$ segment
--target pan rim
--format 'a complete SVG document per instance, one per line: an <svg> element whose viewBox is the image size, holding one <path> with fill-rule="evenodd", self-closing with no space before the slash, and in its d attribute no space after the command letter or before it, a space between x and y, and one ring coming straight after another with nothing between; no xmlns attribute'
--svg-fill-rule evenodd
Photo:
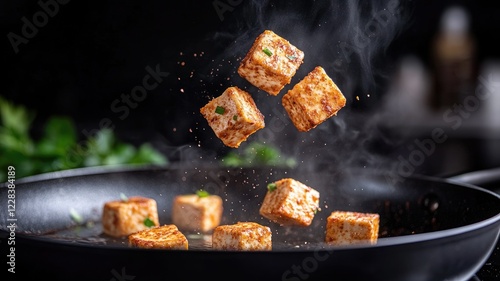
<svg viewBox="0 0 500 281"><path fill-rule="evenodd" d="M388 247L403 245L415 244L439 240L456 236L465 235L491 227L495 227L500 231L500 212L496 215L475 223L453 228L429 232L398 236L379 238L376 244L361 244L340 246L336 245L326 245L318 249L283 249L267 251L248 251L248 253L255 253L264 252L268 254L274 254L296 252L329 251L347 250ZM45 173L26 177L16 180L16 184L25 184L60 178L69 178L78 176L140 171L162 170L186 168L182 165L174 164L169 164L165 166L159 165L126 165L98 166L79 168ZM56 240L34 235L22 233L15 233L24 239L36 242L40 242L78 248L123 251L153 251L186 252L185 250L146 249L109 245L101 245L81 244L60 240ZM494 197L500 201L500 195L490 190L471 184L450 179L418 174L414 174L405 178L445 183L479 191ZM187 252L202 253L234 252L223 250L189 249ZM6 230L0 228L0 236L8 235ZM222 167L229 169L253 169L251 168L240 168ZM203 164L199 164L200 169L205 168ZM209 169L215 168L214 165L209 165ZM1 189L6 184L0 184ZM270 168L281 169L278 167L268 167Z"/></svg>

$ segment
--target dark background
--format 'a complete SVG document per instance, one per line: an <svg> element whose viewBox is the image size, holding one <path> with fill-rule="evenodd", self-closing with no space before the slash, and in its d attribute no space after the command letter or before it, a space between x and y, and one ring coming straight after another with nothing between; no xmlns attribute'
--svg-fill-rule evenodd
<svg viewBox="0 0 500 281"><path fill-rule="evenodd" d="M303 158L302 163L356 164L397 169L403 159L409 159L412 149L408 144L427 138L435 125L423 124L415 130L410 126L391 126L382 117L384 96L393 81L401 59L410 56L417 57L432 76L432 42L438 31L440 18L445 8L455 4L463 5L470 15L470 32L477 45L475 64L498 60L500 45L495 38L500 32L500 4L494 1L404 1L383 26L379 23L366 45L359 46L359 30L365 30L376 15L384 15L396 1L353 1L349 4L337 1L78 1L2 1L0 8L2 43L2 96L37 112L32 135L37 136L48 116L63 115L73 117L82 138L102 127L111 125L121 139L136 144L151 142L173 161L213 161L230 150L222 145L199 114L199 108L230 85L239 85L251 92L264 113L268 127L248 140L260 140L277 145L285 152ZM299 134L287 119L277 99L255 89L236 74L238 63L258 34L265 29L272 29L306 52L305 62L291 82L296 82L316 65L323 65L349 101L339 114L309 134ZM464 128L448 134L449 139L414 167L416 172L443 176L500 165L497 138ZM124 106L121 95L130 95L135 86L141 86L147 73L146 66L168 74L155 88L149 91L126 112L111 105ZM23 35L24 17L30 22L38 21L40 25L27 41L18 45L18 53L9 40L9 34ZM43 11L41 3L48 3L53 14L46 17L33 17Z"/></svg>
<svg viewBox="0 0 500 281"><path fill-rule="evenodd" d="M458 4L466 9L470 22L469 34L476 47L471 63L476 76L487 75L481 71L485 65L498 65L500 44L496 37L500 34L500 2L496 1L365 1L245 1L231 0L209 1L59 1L17 1L0 1L0 32L3 36L0 55L2 69L0 95L37 112L32 132L35 138L40 135L45 122L50 116L61 115L72 117L82 140L105 126L112 126L120 139L134 144L151 143L171 160L193 163L200 161L215 162L231 150L218 140L199 113L199 108L218 95L228 86L237 85L249 91L266 118L266 127L249 138L277 146L282 151L297 158L300 165L315 167L327 165L343 167L351 165L387 169L406 174L420 173L445 177L461 173L500 166L500 126L490 114L498 111L500 105L486 99L456 130L443 120L442 113L463 101L464 96L435 110L428 102L443 94L432 87L437 75L432 43L438 34L441 17L446 8ZM338 114L308 133L297 132L283 110L279 97L272 97L254 88L236 74L238 64L258 34L265 29L270 29L281 35L305 52L305 60L292 81L292 86L317 64L323 66L347 98L347 105ZM409 70L409 78L421 75L429 80L409 79L413 86L424 88L420 104L406 100L390 104L388 102L404 96L411 85L398 84L402 63L410 57L417 67ZM122 95L130 96L134 88L142 85L148 67L169 75L130 106L125 106ZM447 137L446 141L432 144L427 152L415 145L430 139L435 128L443 129ZM492 271L486 266L479 277L498 277L498 269ZM16 52L11 41L13 34L24 37ZM388 94L395 84L403 87L393 96ZM26 23L39 23L35 30L26 30ZM465 97L472 95L477 84L472 85Z"/></svg>

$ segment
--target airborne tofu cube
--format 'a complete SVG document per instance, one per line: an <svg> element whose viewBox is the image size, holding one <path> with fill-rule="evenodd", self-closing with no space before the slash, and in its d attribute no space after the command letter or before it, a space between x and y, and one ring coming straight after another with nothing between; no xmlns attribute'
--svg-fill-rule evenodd
<svg viewBox="0 0 500 281"><path fill-rule="evenodd" d="M337 86L327 74L322 67L317 66L302 80L298 83L282 97L282 103L294 125L300 131L305 132L311 130L332 116L337 114L338 111L345 106L346 102L345 98Z"/></svg>
<svg viewBox="0 0 500 281"><path fill-rule="evenodd" d="M272 234L270 228L254 222L239 222L232 225L221 225L215 228L212 234L212 248L223 250L241 250L245 251L260 250L272 250Z"/></svg>
<svg viewBox="0 0 500 281"><path fill-rule="evenodd" d="M196 194L189 194L185 195L179 195L174 198L172 210L172 219L174 224L182 230L207 232L211 231L220 224L223 210L223 203L221 197L216 195L209 195L205 197L201 197Z"/></svg>
<svg viewBox="0 0 500 281"><path fill-rule="evenodd" d="M264 117L257 107L253 99L249 93L235 86L228 88L218 97L212 100L199 110L208 122L210 126L218 138L226 145L235 149L252 134L265 126Z"/></svg>
<svg viewBox="0 0 500 281"><path fill-rule="evenodd" d="M315 214L319 208L319 192L316 190L296 180L289 178L285 178L272 183L268 184L268 190L260 209L260 214L274 222L283 225L289 225L308 226L311 224Z"/></svg>
<svg viewBox="0 0 500 281"><path fill-rule="evenodd" d="M325 241L328 243L343 245L364 242L375 244L378 238L379 224L379 215L374 213L346 212L348 211L333 211L327 219L326 232L326 236Z"/></svg>
<svg viewBox="0 0 500 281"><path fill-rule="evenodd" d="M303 63L304 53L288 41L269 30L264 30L255 40L251 48L241 62L237 73L255 86L264 91L272 95L278 95L280 91L285 85L289 84L292 78L301 64Z"/></svg>
<svg viewBox="0 0 500 281"><path fill-rule="evenodd" d="M178 228L174 225L163 225L144 230L134 233L128 236L129 244L130 246L142 248L172 249L188 250L188 241L184 234L178 230Z"/></svg>
<svg viewBox="0 0 500 281"><path fill-rule="evenodd" d="M104 204L102 216L103 233L116 237L126 236L135 232L148 229L152 226L158 226L159 222L157 208L157 202L153 199L139 196L135 196L124 200L109 201Z"/></svg>

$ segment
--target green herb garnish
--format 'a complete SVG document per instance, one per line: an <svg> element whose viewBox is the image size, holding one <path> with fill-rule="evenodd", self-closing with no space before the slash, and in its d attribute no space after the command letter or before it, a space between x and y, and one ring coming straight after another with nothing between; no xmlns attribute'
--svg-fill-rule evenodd
<svg viewBox="0 0 500 281"><path fill-rule="evenodd" d="M225 110L225 108L220 106L217 106L215 110L215 113L223 115L221 114L224 114Z"/></svg>
<svg viewBox="0 0 500 281"><path fill-rule="evenodd" d="M276 183L269 183L267 186L267 188L269 192L274 192L272 191L276 190L277 186Z"/></svg>
<svg viewBox="0 0 500 281"><path fill-rule="evenodd" d="M288 157L280 152L278 148L270 145L258 142L250 142L245 148L241 149L237 152L232 150L221 159L222 164L227 167L247 167L266 166L281 167L294 168L297 164L296 158Z"/></svg>
<svg viewBox="0 0 500 281"><path fill-rule="evenodd" d="M267 47L263 49L263 52L268 56L272 56L272 53Z"/></svg>
<svg viewBox="0 0 500 281"><path fill-rule="evenodd" d="M75 209L71 208L70 211L70 216L72 220L79 224L81 224L83 222L83 218L82 217Z"/></svg>
<svg viewBox="0 0 500 281"><path fill-rule="evenodd" d="M148 217L146 217L144 221L143 220L144 225L150 228L151 227L155 226L155 223Z"/></svg>
<svg viewBox="0 0 500 281"><path fill-rule="evenodd" d="M237 121L238 117L237 115L234 115L233 118L234 121Z"/></svg>
<svg viewBox="0 0 500 281"><path fill-rule="evenodd" d="M120 197L122 201L127 202L128 201L128 197L123 193L120 193Z"/></svg>
<svg viewBox="0 0 500 281"><path fill-rule="evenodd" d="M290 60L295 60L296 58L296 56L290 55L286 57Z"/></svg>
<svg viewBox="0 0 500 281"><path fill-rule="evenodd" d="M210 195L207 191L201 189L196 191L196 196L197 194L200 198L207 197Z"/></svg>

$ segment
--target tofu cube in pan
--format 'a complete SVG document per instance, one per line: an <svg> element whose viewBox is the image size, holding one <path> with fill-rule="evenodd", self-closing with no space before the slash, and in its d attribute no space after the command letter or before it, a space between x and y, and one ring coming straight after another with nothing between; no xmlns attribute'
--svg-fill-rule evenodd
<svg viewBox="0 0 500 281"><path fill-rule="evenodd" d="M157 207L157 203L154 199L138 196L128 198L127 200L118 200L106 202L104 205L102 215L102 220L103 232L108 235L116 237L126 236L135 232L148 229L153 226L159 226L159 221Z"/></svg>
<svg viewBox="0 0 500 281"><path fill-rule="evenodd" d="M344 245L358 243L367 243L374 244L378 241L379 223L380 219L379 214L373 213L350 212L346 211L333 211L327 218L325 242L333 244Z"/></svg>
<svg viewBox="0 0 500 281"><path fill-rule="evenodd" d="M128 238L130 246L139 248L158 249L186 250L188 250L188 241L185 235L181 232L179 230L176 225L171 224L169 225L157 226L152 228L140 231L129 235Z"/></svg>
<svg viewBox="0 0 500 281"><path fill-rule="evenodd" d="M341 91L333 81L326 73L322 67L317 66L307 75L282 97L282 103L294 125L299 131L304 132L311 130L329 118L337 114L338 111L345 106L346 100Z"/></svg>
<svg viewBox="0 0 500 281"><path fill-rule="evenodd" d="M257 107L253 99L249 93L235 86L227 88L220 96L213 99L200 109L201 113L208 122L209 125L213 130L218 138L228 147L236 148L252 134L265 127L264 117Z"/></svg>
<svg viewBox="0 0 500 281"><path fill-rule="evenodd" d="M223 211L223 202L221 197L217 195L209 195L205 197L201 197L196 194L187 194L183 195L178 195L174 198L172 210L172 220L175 225L183 231L193 232L197 231L206 233L211 231L220 224Z"/></svg>
<svg viewBox="0 0 500 281"><path fill-rule="evenodd" d="M268 184L268 190L265 196L259 211L261 215L269 219L274 222L284 226L289 225L306 226L310 225L319 207L319 199L320 195L318 191L298 181L291 178L285 178Z"/></svg>
<svg viewBox="0 0 500 281"><path fill-rule="evenodd" d="M221 225L215 228L212 234L212 248L220 250L235 250L244 251L267 250L272 250L272 234L270 228L254 222L237 222L236 224L228 225Z"/></svg>
<svg viewBox="0 0 500 281"><path fill-rule="evenodd" d="M303 62L304 53L285 39L270 30L264 30L255 40L252 46L246 55L242 60L238 69L238 74L256 87L274 96L278 95L284 86L290 83L297 70Z"/></svg>

